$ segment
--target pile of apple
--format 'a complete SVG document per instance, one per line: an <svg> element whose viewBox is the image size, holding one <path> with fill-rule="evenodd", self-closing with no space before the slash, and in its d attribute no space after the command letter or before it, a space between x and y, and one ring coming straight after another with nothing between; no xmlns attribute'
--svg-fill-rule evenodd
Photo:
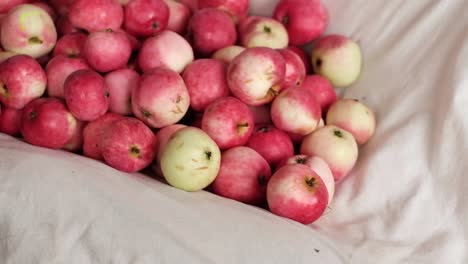
<svg viewBox="0 0 468 264"><path fill-rule="evenodd" d="M0 101L1 105L0 132L20 137L26 142L41 147L66 150L102 161L120 171L135 172L150 168L174 187L188 191L209 190L221 196L268 209L275 214L306 224L312 223L322 215L333 197L336 184L349 174L358 159L358 148L373 136L376 124L373 112L360 101L338 97L335 90L347 87L356 81L361 71L361 52L358 44L344 35L325 35L329 17L326 7L318 0L280 0L271 17L249 15L249 0L57 0L44 1L24 0L1 0L0 5ZM306 44L313 47L310 54L305 48Z"/></svg>

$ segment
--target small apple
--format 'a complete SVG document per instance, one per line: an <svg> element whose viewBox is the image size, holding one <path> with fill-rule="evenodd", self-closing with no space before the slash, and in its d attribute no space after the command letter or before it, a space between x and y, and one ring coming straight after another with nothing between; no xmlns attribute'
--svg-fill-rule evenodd
<svg viewBox="0 0 468 264"><path fill-rule="evenodd" d="M323 113L326 113L331 104L333 104L337 99L337 95L331 83L325 78L319 75L308 75L304 80L300 88L308 91L313 94L316 100L319 104Z"/></svg>
<svg viewBox="0 0 468 264"><path fill-rule="evenodd" d="M112 112L108 112L99 118L86 124L83 130L83 155L87 157L92 158L96 160L103 160L100 144L102 143L103 134L107 130L109 126L117 120L120 120L123 116Z"/></svg>
<svg viewBox="0 0 468 264"><path fill-rule="evenodd" d="M69 57L82 57L83 55L82 51L85 44L88 38L86 34L79 32L70 33L63 36L58 40L56 45L53 51L53 56L62 55Z"/></svg>
<svg viewBox="0 0 468 264"><path fill-rule="evenodd" d="M306 71L306 73L309 73L311 69L310 55L302 48L301 48L297 46L291 46L291 45L286 48L287 49L294 52L295 53L300 57L305 67Z"/></svg>
<svg viewBox="0 0 468 264"><path fill-rule="evenodd" d="M311 60L314 72L327 78L331 82L334 87L347 87L354 83L358 78L361 71L362 57L359 45L348 37L340 35L327 35L318 40L313 47Z"/></svg>
<svg viewBox="0 0 468 264"><path fill-rule="evenodd" d="M215 101L206 108L202 120L202 129L216 142L220 149L226 149L246 144L250 137L254 129L254 122L252 113L246 104L234 97L224 97Z"/></svg>
<svg viewBox="0 0 468 264"><path fill-rule="evenodd" d="M161 168L164 177L169 184L173 187L187 191L198 191L204 189L214 181L219 171L221 160L221 152L219 148L206 132L200 129L192 127L187 127L181 129L173 134L168 141L165 148L162 153L161 158Z"/></svg>
<svg viewBox="0 0 468 264"><path fill-rule="evenodd" d="M300 148L300 153L311 156L317 156L325 160L332 171L335 182L341 181L353 168L358 158L358 146L352 134L338 127L331 125L326 125L326 126L318 129L304 138Z"/></svg>
<svg viewBox="0 0 468 264"><path fill-rule="evenodd" d="M2 107L0 115L0 132L11 135L12 136L17 136L20 134L21 124L22 114L22 110L6 107Z"/></svg>
<svg viewBox="0 0 468 264"><path fill-rule="evenodd" d="M340 99L331 105L326 117L326 123L329 125L335 125L351 133L354 137L359 145L365 144L374 134L376 125L376 120L373 111L363 103L353 99Z"/></svg>
<svg viewBox="0 0 468 264"><path fill-rule="evenodd" d="M262 105L260 106L249 106L249 107L252 112L254 119L254 123L259 125L272 124L270 112L270 106L268 105Z"/></svg>
<svg viewBox="0 0 468 264"><path fill-rule="evenodd" d="M184 34L189 20L192 14L192 13L189 7L185 4L181 2L174 0L164 0L167 5L169 9L169 19L167 25L167 29L176 32L180 34Z"/></svg>
<svg viewBox="0 0 468 264"><path fill-rule="evenodd" d="M322 216L328 204L328 194L326 186L319 175L313 171L308 166L301 164L291 164L283 167L276 171L271 177L267 187L267 198L269 209L274 214L305 224L311 224Z"/></svg>
<svg viewBox="0 0 468 264"><path fill-rule="evenodd" d="M227 63L229 63L236 57L245 50L245 48L241 46L233 45L232 46L228 46L220 49L213 53L212 58L221 60Z"/></svg>
<svg viewBox="0 0 468 264"><path fill-rule="evenodd" d="M249 9L249 0L199 0L198 3L200 9L207 8L216 8L223 11L227 12L232 18L235 23L247 17Z"/></svg>
<svg viewBox="0 0 468 264"><path fill-rule="evenodd" d="M306 72L305 67L300 57L294 52L287 49L280 49L279 52L283 57L285 61L286 65L285 75L284 80L282 86L283 86L283 90L287 89L291 87L296 87L301 86L303 81L306 76Z"/></svg>
<svg viewBox="0 0 468 264"><path fill-rule="evenodd" d="M77 122L74 130L73 130L71 138L63 148L65 150L72 152L77 152L82 148L83 144L83 130L85 126L86 122L80 121L81 120L76 120Z"/></svg>
<svg viewBox="0 0 468 264"><path fill-rule="evenodd" d="M47 93L49 97L57 97L64 98L64 85L65 81L69 75L78 70L89 69L89 67L85 60L81 58L76 58L66 57L63 55L59 55L52 58L46 66L45 69L47 77Z"/></svg>
<svg viewBox="0 0 468 264"><path fill-rule="evenodd" d="M282 24L275 20L271 18L258 16L253 16L243 21L241 21L239 33L242 46L250 48L253 47L268 47L274 49L282 49L287 47L289 41L287 32L285 28Z"/></svg>
<svg viewBox="0 0 468 264"><path fill-rule="evenodd" d="M123 115L132 115L131 96L132 90L138 86L140 76L137 72L131 69L118 69L120 70L113 71L105 75L104 79L108 90L110 94L110 100L109 111L117 113Z"/></svg>
<svg viewBox="0 0 468 264"><path fill-rule="evenodd" d="M115 31L121 27L124 19L124 11L122 5L114 0L76 0L70 5L68 16L72 25L78 28L83 29L91 33L92 32L110 29Z"/></svg>
<svg viewBox="0 0 468 264"><path fill-rule="evenodd" d="M125 30L135 36L142 37L147 37L152 36L166 29L169 19L169 9L166 3L162 0L131 0L125 7L125 15L124 24Z"/></svg>

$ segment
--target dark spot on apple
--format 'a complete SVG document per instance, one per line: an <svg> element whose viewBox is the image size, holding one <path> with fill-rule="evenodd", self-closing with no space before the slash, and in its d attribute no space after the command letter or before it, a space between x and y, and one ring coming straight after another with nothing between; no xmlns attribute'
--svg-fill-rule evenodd
<svg viewBox="0 0 468 264"><path fill-rule="evenodd" d="M306 158L305 158L300 157L295 159L296 163L301 164L305 164L306 160Z"/></svg>
<svg viewBox="0 0 468 264"><path fill-rule="evenodd" d="M104 31L107 32L112 32L114 31L110 28L108 28Z"/></svg>
<svg viewBox="0 0 468 264"><path fill-rule="evenodd" d="M296 84L296 86L301 86L302 82L301 81L297 81Z"/></svg>
<svg viewBox="0 0 468 264"><path fill-rule="evenodd" d="M175 103L180 103L182 99L182 98L179 94L176 99Z"/></svg>
<svg viewBox="0 0 468 264"><path fill-rule="evenodd" d="M29 43L32 44L43 44L43 42L39 37L35 36L31 37L28 40Z"/></svg>
<svg viewBox="0 0 468 264"><path fill-rule="evenodd" d="M271 34L271 28L267 26L264 26L263 31L264 29L264 32L269 34L270 32Z"/></svg>
<svg viewBox="0 0 468 264"><path fill-rule="evenodd" d="M308 177L305 181L306 183L309 187L315 187L316 185L316 179L315 177L311 177L309 179Z"/></svg>
<svg viewBox="0 0 468 264"><path fill-rule="evenodd" d="M37 116L37 112L33 111L31 111L28 116L30 120L34 120Z"/></svg>
<svg viewBox="0 0 468 264"><path fill-rule="evenodd" d="M151 113L143 109L141 109L141 111L142 115L146 118L150 118L151 117Z"/></svg>
<svg viewBox="0 0 468 264"><path fill-rule="evenodd" d="M323 62L322 59L318 58L317 60L316 58L315 64L316 68L320 68L321 67Z"/></svg>
<svg viewBox="0 0 468 264"><path fill-rule="evenodd" d="M333 131L334 135L341 138L344 136L342 131L337 129L336 129L334 130Z"/></svg>
<svg viewBox="0 0 468 264"><path fill-rule="evenodd" d="M151 26L153 30L157 30L159 27L159 23L157 22L153 22Z"/></svg>
<svg viewBox="0 0 468 264"><path fill-rule="evenodd" d="M258 182L260 186L266 186L267 182L267 180L265 176L262 175L258 177Z"/></svg>
<svg viewBox="0 0 468 264"><path fill-rule="evenodd" d="M70 53L66 56L69 58L78 58L78 54L74 53Z"/></svg>
<svg viewBox="0 0 468 264"><path fill-rule="evenodd" d="M285 26L286 25L289 23L289 17L288 16L284 16L282 20L282 22Z"/></svg>
<svg viewBox="0 0 468 264"><path fill-rule="evenodd" d="M314 251L318 253L320 252L320 250L315 248L314 247Z"/></svg>
<svg viewBox="0 0 468 264"><path fill-rule="evenodd" d="M132 154L140 154L140 152L139 148L135 147L137 146L132 146L130 150Z"/></svg>
<svg viewBox="0 0 468 264"><path fill-rule="evenodd" d="M104 94L106 98L110 97L110 93L107 91L106 90Z"/></svg>
<svg viewBox="0 0 468 264"><path fill-rule="evenodd" d="M205 151L205 155L208 160L211 160L212 154L212 152L208 150L209 151Z"/></svg>

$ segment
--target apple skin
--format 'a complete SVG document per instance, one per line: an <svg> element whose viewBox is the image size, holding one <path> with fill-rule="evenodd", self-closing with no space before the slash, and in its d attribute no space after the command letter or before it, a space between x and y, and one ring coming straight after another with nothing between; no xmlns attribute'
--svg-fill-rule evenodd
<svg viewBox="0 0 468 264"><path fill-rule="evenodd" d="M259 106L249 106L249 107L252 112L254 119L254 123L257 125L261 125L272 124L270 112L270 106L268 105L263 105Z"/></svg>
<svg viewBox="0 0 468 264"><path fill-rule="evenodd" d="M131 173L137 172L149 166L154 158L157 143L157 139L152 131L144 123L137 119L132 117L124 117L110 124L108 128L103 134L100 147L105 163L114 168L121 171Z"/></svg>
<svg viewBox="0 0 468 264"><path fill-rule="evenodd" d="M110 29L115 31L121 27L124 19L124 11L121 4L114 0L75 0L70 6L68 16L73 26L90 32L100 31Z"/></svg>
<svg viewBox="0 0 468 264"><path fill-rule="evenodd" d="M48 1L55 10L63 17L68 15L70 6L75 0L50 0Z"/></svg>
<svg viewBox="0 0 468 264"><path fill-rule="evenodd" d="M199 112L203 112L206 108L206 107L217 99L228 96L230 92L226 78L227 68L227 64L219 60L213 59L200 59L193 62L187 66L182 75L190 95L190 105L192 109Z"/></svg>
<svg viewBox="0 0 468 264"><path fill-rule="evenodd" d="M327 189L320 176L305 165L301 164L293 164L284 166L275 172L270 179L267 188L267 198L269 209L273 214L294 220L300 223L308 225L314 222L322 216L328 204L328 194Z"/></svg>
<svg viewBox="0 0 468 264"><path fill-rule="evenodd" d="M155 158L152 164L151 168L155 175L159 177L163 177L163 173L162 173L160 164L161 158L162 153L165 148L167 143L169 139L174 133L183 128L187 127L186 125L178 124L173 124L160 129L156 134L157 139L158 143L156 149L156 153Z"/></svg>
<svg viewBox="0 0 468 264"><path fill-rule="evenodd" d="M281 89L285 74L286 68L285 61L279 52L273 49L264 47L257 47L255 48L248 48L235 58L229 65L227 76L228 84L233 95L234 95L248 105L256 106L266 104L272 101Z"/></svg>
<svg viewBox="0 0 468 264"><path fill-rule="evenodd" d="M219 172L221 161L221 152L219 148L210 136L202 130L194 127L187 127L181 129L173 134L168 141L164 150L161 156L161 168L164 177L169 184L174 187L183 190L192 192L202 190L211 184L215 179Z"/></svg>
<svg viewBox="0 0 468 264"><path fill-rule="evenodd" d="M0 132L11 135L12 136L18 136L20 133L22 116L22 112L21 108L20 110L3 106L1 110L0 117Z"/></svg>
<svg viewBox="0 0 468 264"><path fill-rule="evenodd" d="M216 8L223 11L227 12L231 17L235 23L247 17L249 9L249 0L199 0L198 3L200 9L207 8Z"/></svg>
<svg viewBox="0 0 468 264"><path fill-rule="evenodd" d="M361 50L358 44L346 36L340 35L328 35L319 39L315 44L312 51L311 60L314 72L328 79L334 87L343 88L350 86L352 84L358 79L361 72L362 60Z"/></svg>
<svg viewBox="0 0 468 264"><path fill-rule="evenodd" d="M137 37L146 37L153 36L166 29L169 19L169 9L166 3L162 0L131 0L125 7L125 13L124 26L126 31Z"/></svg>
<svg viewBox="0 0 468 264"><path fill-rule="evenodd" d="M224 97L215 101L207 107L203 115L202 124L202 128L216 143L222 150L246 144L250 137L254 129L254 122L252 113L246 104L234 97Z"/></svg>
<svg viewBox="0 0 468 264"><path fill-rule="evenodd" d="M72 137L72 136L77 124L76 120L67 108L64 102L57 98L39 98L32 101L23 109L21 121L21 133L25 141L30 144L46 148L57 149L63 148Z"/></svg>
<svg viewBox="0 0 468 264"><path fill-rule="evenodd" d="M90 158L97 160L103 160L103 158L100 146L104 133L112 123L123 118L123 116L112 112L108 112L99 118L93 121L86 124L83 130L83 155Z"/></svg>
<svg viewBox="0 0 468 264"><path fill-rule="evenodd" d="M331 105L326 117L326 123L329 125L335 125L351 133L354 137L359 145L365 144L374 135L376 126L376 121L374 113L369 107L355 99L340 99Z"/></svg>
<svg viewBox="0 0 468 264"><path fill-rule="evenodd" d="M140 77L138 73L131 69L118 69L120 70L113 71L105 75L104 79L108 90L110 94L110 100L109 111L117 113L123 115L132 115L131 96L132 90L138 86Z"/></svg>
<svg viewBox="0 0 468 264"><path fill-rule="evenodd" d="M181 2L174 0L164 0L167 5L169 9L169 17L167 25L167 29L176 32L180 34L184 34L189 20L190 20L192 13L191 9L185 4Z"/></svg>
<svg viewBox="0 0 468 264"><path fill-rule="evenodd" d="M214 192L218 195L244 203L261 206L266 203L266 188L271 175L271 170L269 165L265 159L254 150L248 147L243 146L239 146L228 149L221 154L221 166L218 174L212 185Z"/></svg>
<svg viewBox="0 0 468 264"><path fill-rule="evenodd" d="M48 13L52 20L55 22L58 16L58 15L51 5L50 5L45 1L38 1L31 3L31 4L41 8Z"/></svg>
<svg viewBox="0 0 468 264"><path fill-rule="evenodd" d="M83 53L82 51L85 44L88 38L86 34L79 32L71 33L65 35L58 39L57 43L53 51L53 56L63 55L69 57L83 57Z"/></svg>
<svg viewBox="0 0 468 264"><path fill-rule="evenodd" d="M57 32L53 21L48 13L42 8L29 4L25 4L14 7L3 19L1 30L1 42L3 47L6 51L10 51L22 54L28 55L34 58L38 58L52 51L57 41Z"/></svg>
<svg viewBox="0 0 468 264"><path fill-rule="evenodd" d="M82 121L91 121L95 120L106 113L109 108L109 93L103 77L94 71L89 69L84 69L73 72L69 75L65 81L64 86L64 97L67 105L73 115L78 119Z"/></svg>
<svg viewBox="0 0 468 264"><path fill-rule="evenodd" d="M33 100L42 96L46 89L47 78L46 74L39 63L31 57L27 55L15 55L0 64L0 102L4 104L5 106L17 109L22 109L27 104Z"/></svg>
<svg viewBox="0 0 468 264"><path fill-rule="evenodd" d="M198 4L198 0L176 0L179 2L183 4L184 4L189 7L192 12L194 12L199 9Z"/></svg>
<svg viewBox="0 0 468 264"><path fill-rule="evenodd" d="M0 3L0 14L4 13L8 13L11 9L19 5L24 4L31 2L31 0L2 0Z"/></svg>
<svg viewBox="0 0 468 264"><path fill-rule="evenodd" d="M48 84L46 89L49 97L57 97L64 98L64 85L65 81L69 75L78 70L86 69L90 69L88 65L84 59L80 58L74 58L66 57L63 55L59 55L52 58L48 63L45 68L47 79Z"/></svg>
<svg viewBox="0 0 468 264"><path fill-rule="evenodd" d="M352 134L338 127L331 125L326 125L326 126L318 129L304 138L300 147L300 153L306 155L319 157L326 161L332 172L336 183L337 183L343 180L353 168L358 158L358 146Z"/></svg>
<svg viewBox="0 0 468 264"><path fill-rule="evenodd" d="M73 130L71 138L63 148L65 150L72 152L77 152L82 149L83 143L83 130L86 124L87 123L79 120L76 120L77 122L74 130Z"/></svg>
<svg viewBox="0 0 468 264"><path fill-rule="evenodd" d="M283 57L285 61L286 65L285 75L284 80L282 85L284 90L285 90L291 87L297 87L301 86L303 81L306 76L306 70L304 64L299 56L294 52L290 50L286 49L280 49L279 52Z"/></svg>
<svg viewBox="0 0 468 264"><path fill-rule="evenodd" d="M304 90L293 88L282 92L276 97L271 106L271 117L274 125L278 128L286 132L292 133L304 136L312 132L316 129L321 118L321 110L319 105L312 94Z"/></svg>
<svg viewBox="0 0 468 264"><path fill-rule="evenodd" d="M271 125L257 125L246 146L251 148L257 152L273 167L286 158L294 155L294 147L292 142L288 135L284 132Z"/></svg>
<svg viewBox="0 0 468 264"><path fill-rule="evenodd" d="M188 39L190 39L195 50L201 55L210 55L217 50L235 44L237 39L237 34L234 22L232 20L229 15L222 11L212 8L207 8L195 12L188 24L187 31Z"/></svg>
<svg viewBox="0 0 468 264"><path fill-rule="evenodd" d="M18 54L14 52L4 51L0 51L0 64L8 59L17 55L18 55Z"/></svg>
<svg viewBox="0 0 468 264"><path fill-rule="evenodd" d="M183 37L176 33L171 31L165 30L157 35L146 39L143 43L138 56L138 62L140 67L143 72L148 72L154 68L163 66L180 73L184 70L186 66L194 60L194 53L192 48L188 42Z"/></svg>
<svg viewBox="0 0 468 264"><path fill-rule="evenodd" d="M297 46L291 46L291 45L286 48L287 49L294 52L295 53L300 57L304 65L306 70L306 74L310 72L311 68L310 55L303 49Z"/></svg>
<svg viewBox="0 0 468 264"><path fill-rule="evenodd" d="M300 88L308 91L313 94L316 100L319 104L323 113L327 112L329 107L338 99L336 92L331 83L325 78L319 75L308 75L304 80Z"/></svg>
<svg viewBox="0 0 468 264"><path fill-rule="evenodd" d="M190 96L182 77L176 72L167 68L162 67L158 67L149 72L142 75L139 84L132 92L132 110L135 116L144 122L149 126L153 128L161 128L178 122L184 117L188 110L190 105Z"/></svg>
<svg viewBox="0 0 468 264"><path fill-rule="evenodd" d="M318 37L324 33L328 25L329 15L327 10L320 0L281 0L276 6L273 13L273 17L284 24L288 32L289 40L292 45L305 45Z"/></svg>
<svg viewBox="0 0 468 264"><path fill-rule="evenodd" d="M213 53L212 58L221 60L229 64L232 60L245 50L245 47L234 45L230 46L228 46L220 49Z"/></svg>
<svg viewBox="0 0 468 264"><path fill-rule="evenodd" d="M285 28L282 24L275 20L271 18L258 16L251 16L244 20L239 24L239 29L240 41L242 46L250 48L255 47L268 47L274 49L282 49L287 47L289 42L288 34Z"/></svg>
<svg viewBox="0 0 468 264"><path fill-rule="evenodd" d="M67 34L76 33L80 32L81 34L80 29L79 29L72 24L69 19L68 16L61 16L57 19L56 24L56 29L59 36L63 36Z"/></svg>

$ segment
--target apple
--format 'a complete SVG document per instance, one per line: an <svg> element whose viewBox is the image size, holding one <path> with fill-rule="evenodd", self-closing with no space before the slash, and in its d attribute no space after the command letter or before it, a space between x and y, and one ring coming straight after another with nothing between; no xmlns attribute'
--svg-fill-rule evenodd
<svg viewBox="0 0 468 264"><path fill-rule="evenodd" d="M312 51L311 60L314 72L325 77L331 82L334 87L339 87L341 88L349 86L357 80L361 72L362 58L361 51L359 45L348 37L340 35L327 35L318 40L313 47Z"/></svg>
<svg viewBox="0 0 468 264"><path fill-rule="evenodd" d="M326 125L326 126L318 129L304 138L300 147L300 153L306 155L313 156L317 156L325 160L332 171L335 182L339 182L353 169L358 157L358 146L352 134L334 125Z"/></svg>
<svg viewBox="0 0 468 264"><path fill-rule="evenodd" d="M31 3L31 4L41 8L48 13L52 20L55 21L56 21L58 15L54 9L45 1L37 1L39 2L35 2Z"/></svg>
<svg viewBox="0 0 468 264"><path fill-rule="evenodd" d="M111 30L104 31L92 32L88 37L83 48L83 54L90 66L97 71L102 72L107 72L119 69L125 67L129 60L132 50L131 44L129 39L125 33Z"/></svg>
<svg viewBox="0 0 468 264"><path fill-rule="evenodd" d="M189 64L194 60L194 53L192 48L188 42L183 37L176 33L168 30L166 30L153 37L147 38L143 43L138 56L138 63L143 72L147 72L156 67L164 66L177 72L181 73L185 68Z"/></svg>
<svg viewBox="0 0 468 264"><path fill-rule="evenodd" d="M311 69L310 55L303 49L297 46L291 46L291 45L286 48L287 49L294 52L295 53L300 57L305 67L306 71L306 73L309 73Z"/></svg>
<svg viewBox="0 0 468 264"><path fill-rule="evenodd" d="M58 33L59 36L63 36L67 34L73 33L80 32L80 29L79 29L72 24L69 19L68 16L59 16L57 20L55 24L56 24L56 29Z"/></svg>
<svg viewBox="0 0 468 264"><path fill-rule="evenodd" d="M97 160L103 160L100 144L102 143L103 134L107 130L109 126L117 120L120 120L123 116L112 112L108 112L99 118L86 124L83 130L83 155L90 158Z"/></svg>
<svg viewBox="0 0 468 264"><path fill-rule="evenodd" d="M216 100L205 109L202 120L202 129L216 142L220 149L226 149L246 144L250 137L254 129L254 122L252 113L246 104L234 97L225 97Z"/></svg>
<svg viewBox="0 0 468 264"><path fill-rule="evenodd" d="M304 80L300 88L308 91L313 94L316 100L319 104L323 113L326 113L331 104L333 104L337 99L337 95L331 83L325 78L319 75L308 75Z"/></svg>
<svg viewBox="0 0 468 264"><path fill-rule="evenodd" d="M160 129L156 134L156 136L158 140L158 146L156 152L156 157L155 157L158 163L160 162L162 154L165 148L168 141L174 133L178 131L183 128L187 127L186 125L180 124L173 124Z"/></svg>
<svg viewBox="0 0 468 264"><path fill-rule="evenodd" d="M74 130L73 130L71 138L63 148L65 150L72 152L77 152L82 148L83 144L83 130L86 123L87 122L79 121L81 120L76 120L77 122Z"/></svg>
<svg viewBox="0 0 468 264"><path fill-rule="evenodd" d="M228 14L220 10L212 8L206 8L196 12L191 18L188 24L187 30L188 38L190 39L195 50L202 55L209 55L218 50L225 47L230 46L235 44L237 39L237 34L234 22L232 20Z"/></svg>
<svg viewBox="0 0 468 264"><path fill-rule="evenodd" d="M120 28L124 19L124 11L121 4L114 0L75 0L69 7L69 11L68 16L73 26L91 32L100 31L109 29L116 30Z"/></svg>
<svg viewBox="0 0 468 264"><path fill-rule="evenodd" d="M86 34L79 32L70 33L63 36L58 40L56 45L53 51L53 56L63 55L70 57L82 57L83 53L82 51L85 44L88 38Z"/></svg>
<svg viewBox="0 0 468 264"><path fill-rule="evenodd" d="M166 181L172 186L179 189L187 191L198 191L204 189L214 181L219 171L221 160L221 151L217 145L209 135L200 129L192 127L187 127L181 129L173 134L168 141L161 155L161 170Z"/></svg>
<svg viewBox="0 0 468 264"><path fill-rule="evenodd" d="M192 109L199 112L203 112L207 106L219 98L225 97L229 95L230 91L226 80L227 64L219 60L213 59L200 59L193 62L187 66L182 75L188 90L190 97L190 105Z"/></svg>
<svg viewBox="0 0 468 264"><path fill-rule="evenodd" d="M11 9L19 5L31 2L31 0L2 0L0 3L0 14L4 13L8 13Z"/></svg>
<svg viewBox="0 0 468 264"><path fill-rule="evenodd" d="M264 47L257 47L255 48L248 48L235 58L229 65L227 75L228 84L232 93L246 104L254 106L266 104L272 101L280 91L285 74L285 61L279 52L273 49Z"/></svg>
<svg viewBox="0 0 468 264"><path fill-rule="evenodd" d="M283 217L288 218L303 224L311 224L321 217L327 207L328 201L328 194L326 186L319 175L313 171L308 166L301 164L291 164L283 167L276 171L272 176L267 186L267 200L269 209L272 213Z"/></svg>
<svg viewBox="0 0 468 264"><path fill-rule="evenodd" d="M271 170L269 165L265 159L253 149L243 146L237 146L229 149L222 153L221 158L221 164L218 175L212 184L213 189L215 193L221 196L241 202L254 205L263 205L266 200L266 190L267 184L271 176Z"/></svg>
<svg viewBox="0 0 468 264"><path fill-rule="evenodd" d="M159 67L142 75L138 86L133 89L132 94L132 110L135 116L153 128L161 128L178 122L184 117L188 110L190 103L190 97L185 84L181 76L176 72L167 68Z"/></svg>
<svg viewBox="0 0 468 264"><path fill-rule="evenodd" d="M282 86L283 86L283 90L292 87L297 87L301 85L306 75L306 70L304 64L299 56L294 52L287 49L280 49L279 52L283 57L285 61L286 65L285 75L284 80Z"/></svg>
<svg viewBox="0 0 468 264"><path fill-rule="evenodd" d="M169 8L163 0L131 0L125 7L125 15L124 24L125 30L135 36L142 37L147 37L152 36L166 29L169 19Z"/></svg>
<svg viewBox="0 0 468 264"><path fill-rule="evenodd" d="M95 120L106 113L109 107L109 93L103 77L94 71L89 69L84 69L73 72L69 75L65 81L64 86L64 97L67 105L73 115L78 119L82 121L91 121Z"/></svg>
<svg viewBox="0 0 468 264"><path fill-rule="evenodd" d="M15 56L18 55L18 54L14 52L4 51L0 51L0 63L4 62L5 61L10 58Z"/></svg>
<svg viewBox="0 0 468 264"><path fill-rule="evenodd" d="M47 12L42 8L29 4L23 4L12 9L3 19L1 30L1 41L3 48L7 51L28 55L35 58L38 58L50 52L55 46L57 39L57 32L53 21Z"/></svg>
<svg viewBox="0 0 468 264"><path fill-rule="evenodd" d="M122 29L120 29L116 31L119 32L121 32L125 34L127 37L129 39L132 52L137 51L141 48L142 44L142 41L133 35Z"/></svg>
<svg viewBox="0 0 468 264"><path fill-rule="evenodd" d="M184 4L189 7L192 12L196 12L194 11L198 10L198 0L176 0L179 2L183 4Z"/></svg>
<svg viewBox="0 0 468 264"><path fill-rule="evenodd" d="M359 145L365 144L373 135L375 133L376 123L375 115L371 109L360 101L353 99L340 99L331 105L326 117L326 123L329 125L335 125L351 133Z"/></svg>
<svg viewBox="0 0 468 264"><path fill-rule="evenodd" d="M294 155L294 147L292 142L288 135L284 132L271 125L257 125L254 131L246 145L246 146L251 148L257 152L273 167L286 158Z"/></svg>
<svg viewBox="0 0 468 264"><path fill-rule="evenodd" d="M53 149L58 149L63 148L72 137L72 136L77 124L76 120L67 108L64 102L57 98L39 98L30 102L22 111L21 126L21 133L25 141L30 144Z"/></svg>
<svg viewBox="0 0 468 264"><path fill-rule="evenodd" d="M0 102L6 106L11 108L20 109L34 99L41 97L45 91L47 80L46 74L38 62L28 55L17 55L8 59L0 64Z"/></svg>
<svg viewBox="0 0 468 264"><path fill-rule="evenodd" d="M0 115L0 132L11 135L11 136L15 136L19 135L21 126L22 112L22 110L6 107L2 107Z"/></svg>
<svg viewBox="0 0 468 264"><path fill-rule="evenodd" d="M140 76L137 72L131 69L118 69L120 70L113 71L105 75L104 79L108 90L110 94L110 100L109 111L117 113L123 115L132 115L131 96L132 90L138 86Z"/></svg>
<svg viewBox="0 0 468 264"><path fill-rule="evenodd" d="M230 46L228 46L220 49L213 53L212 58L221 60L227 63L229 63L236 57L245 50L245 47L234 45Z"/></svg>
<svg viewBox="0 0 468 264"><path fill-rule="evenodd" d="M64 97L64 85L65 81L69 75L78 70L89 69L89 67L85 60L81 58L74 58L66 57L63 55L59 55L52 58L46 66L45 69L47 77L47 92L48 96L53 97Z"/></svg>
<svg viewBox="0 0 468 264"><path fill-rule="evenodd" d="M287 32L285 28L282 24L275 20L271 18L258 16L253 16L241 22L239 31L241 44L245 47L268 47L274 49L282 49L287 47L289 41Z"/></svg>
<svg viewBox="0 0 468 264"><path fill-rule="evenodd" d="M181 2L174 0L164 0L169 9L169 17L167 25L167 29L176 32L180 34L184 34L189 20L192 14L192 12L189 7L185 4Z"/></svg>
<svg viewBox="0 0 468 264"><path fill-rule="evenodd" d="M68 15L69 10L70 6L75 0L50 0L48 1L51 5L61 16L65 16Z"/></svg>
<svg viewBox="0 0 468 264"><path fill-rule="evenodd" d="M263 124L263 125L267 124L271 124L272 122L271 120L270 109L269 105L262 105L260 106L249 106L249 107L252 112L255 124Z"/></svg>
<svg viewBox="0 0 468 264"><path fill-rule="evenodd" d="M312 132L316 129L321 118L321 111L320 106L312 94L307 91L300 89L288 89L288 90L281 92L279 96L275 98L271 106L271 117L274 125L278 128L284 131L304 136Z"/></svg>
<svg viewBox="0 0 468 264"><path fill-rule="evenodd" d="M315 39L324 33L328 25L329 15L327 10L320 0L281 0L276 6L273 13L273 17L277 20L283 23L287 30L290 43L293 45L303 45L308 43Z"/></svg>
<svg viewBox="0 0 468 264"><path fill-rule="evenodd" d="M227 12L232 18L235 23L247 17L249 9L249 0L199 0L198 3L200 9L207 8L216 8L223 11Z"/></svg>

